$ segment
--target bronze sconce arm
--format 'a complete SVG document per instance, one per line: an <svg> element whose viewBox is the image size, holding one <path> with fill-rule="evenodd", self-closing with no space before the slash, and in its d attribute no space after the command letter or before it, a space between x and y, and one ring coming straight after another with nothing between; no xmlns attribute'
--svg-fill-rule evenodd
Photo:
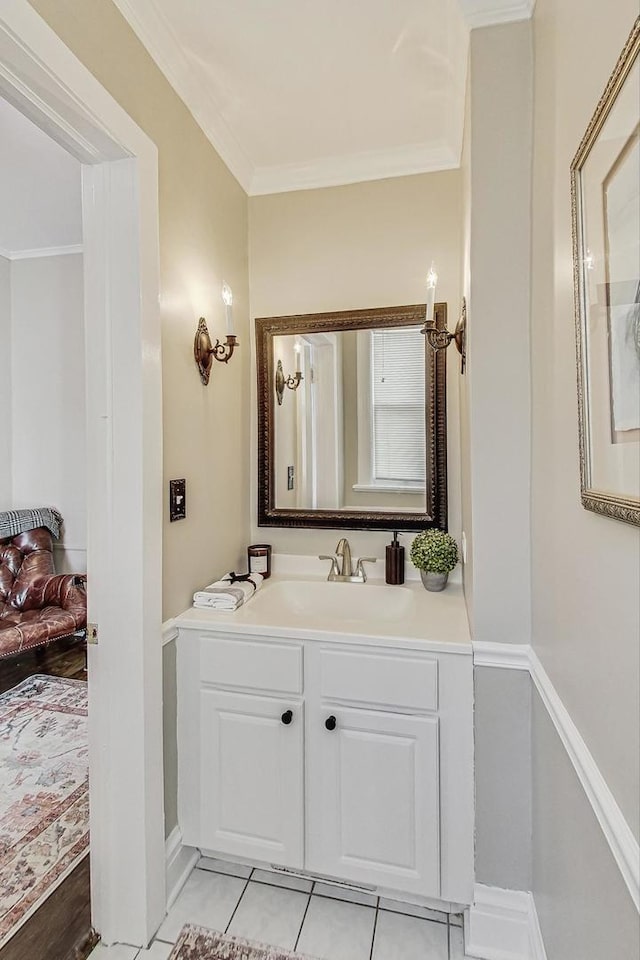
<svg viewBox="0 0 640 960"><path fill-rule="evenodd" d="M295 376L289 375L285 377L281 360L278 359L275 377L275 388L278 405L282 405L285 387L291 390L297 390L301 382L304 378L300 370L296 371Z"/></svg>
<svg viewBox="0 0 640 960"><path fill-rule="evenodd" d="M454 332L452 333L445 329L438 329L433 321L427 322L421 332L427 337L427 340L432 349L436 351L447 348L453 340L461 356L461 373L465 373L466 359L466 324L467 320L466 301L463 297L461 315Z"/></svg>
<svg viewBox="0 0 640 960"><path fill-rule="evenodd" d="M237 336L231 334L227 335L225 342L220 342L217 338L214 346L213 344L204 318L200 318L194 341L194 356L203 385L208 385L213 359L227 364L238 344Z"/></svg>

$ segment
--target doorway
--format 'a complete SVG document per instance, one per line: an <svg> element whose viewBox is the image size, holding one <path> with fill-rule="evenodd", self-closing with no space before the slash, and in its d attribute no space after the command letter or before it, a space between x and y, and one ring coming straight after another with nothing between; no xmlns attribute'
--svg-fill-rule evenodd
<svg viewBox="0 0 640 960"><path fill-rule="evenodd" d="M83 259L87 427L87 569L89 585L89 620L96 625L97 643L89 648L89 740L92 912L93 922L104 941L147 945L165 913L164 817L163 813L161 607L162 442L158 248L157 152L154 145L24 0L6 0L0 11L0 95L82 163Z"/></svg>

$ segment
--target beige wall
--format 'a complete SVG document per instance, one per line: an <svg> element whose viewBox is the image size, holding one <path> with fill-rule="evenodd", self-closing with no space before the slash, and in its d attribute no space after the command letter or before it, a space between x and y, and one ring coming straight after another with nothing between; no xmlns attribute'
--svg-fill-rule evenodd
<svg viewBox="0 0 640 960"><path fill-rule="evenodd" d="M160 258L163 370L164 479L187 478L187 520L169 524L167 499L164 507L163 586L165 618L177 614L189 605L194 589L241 561L248 535L248 389L249 365L247 239L247 197L112 2L107 0L32 0L32 5L156 144L159 152ZM209 387L202 387L193 360L193 339L199 315L205 315L214 338L225 333L223 304L219 293L224 280L232 287L240 347L229 365L215 363Z"/></svg>
<svg viewBox="0 0 640 960"><path fill-rule="evenodd" d="M454 327L460 306L460 174L452 171L331 188L249 198L251 317L268 316L409 304L426 300L425 277L432 259L436 261L440 278L436 298L449 304L449 325ZM316 555L331 550L340 534L332 530L315 531L280 528L257 529L255 468L252 462L253 475L251 499L253 538L270 541L278 552ZM452 533L459 539L460 525L457 352L449 350L449 525ZM390 534L361 531L348 534L355 554L383 555ZM252 448L255 452L255 419Z"/></svg>
<svg viewBox="0 0 640 960"><path fill-rule="evenodd" d="M470 42L470 82L463 173L467 245L463 259L465 289L468 296L468 364L462 396L464 527L468 542L465 584L474 640L490 642L528 643L530 636L531 611L530 590L530 341L529 337L531 117L532 107L532 42L530 21L472 30Z"/></svg>
<svg viewBox="0 0 640 960"><path fill-rule="evenodd" d="M638 831L640 732L638 698L640 615L640 533L639 528L585 511L580 503L569 179L570 163L638 12L636 0L620 0L602 16L601 7L576 0L558 4L550 0L539 0L535 15L535 144L533 198L532 372L533 376L532 457L533 640L537 653L633 830Z"/></svg>

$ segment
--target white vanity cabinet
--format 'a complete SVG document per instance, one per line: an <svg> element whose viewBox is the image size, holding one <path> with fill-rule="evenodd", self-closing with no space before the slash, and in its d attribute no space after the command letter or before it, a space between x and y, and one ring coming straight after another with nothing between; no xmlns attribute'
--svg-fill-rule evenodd
<svg viewBox="0 0 640 960"><path fill-rule="evenodd" d="M472 659L469 652L437 652L409 643L405 646L338 638L329 640L231 635L178 622L178 695L179 821L184 843L223 857L230 856L354 883L394 895L467 903L472 899L473 867Z"/></svg>
<svg viewBox="0 0 640 960"><path fill-rule="evenodd" d="M437 659L384 650L364 650L349 646L329 647L319 644L308 647L305 667L308 714L306 737L307 786L307 867L313 872L344 878L354 882L436 897L440 894L439 834L440 830L439 723L437 712Z"/></svg>

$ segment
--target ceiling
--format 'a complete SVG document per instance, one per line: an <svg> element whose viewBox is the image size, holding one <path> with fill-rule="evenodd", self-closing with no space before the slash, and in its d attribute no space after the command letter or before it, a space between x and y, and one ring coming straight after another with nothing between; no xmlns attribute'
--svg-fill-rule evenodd
<svg viewBox="0 0 640 960"><path fill-rule="evenodd" d="M114 0L242 186L253 195L360 181L458 167L462 142L469 28L531 16L532 0L322 0L189 0Z"/></svg>
<svg viewBox="0 0 640 960"><path fill-rule="evenodd" d="M80 163L0 96L0 212L0 255L13 258L38 250L79 245L82 241L81 180Z"/></svg>

